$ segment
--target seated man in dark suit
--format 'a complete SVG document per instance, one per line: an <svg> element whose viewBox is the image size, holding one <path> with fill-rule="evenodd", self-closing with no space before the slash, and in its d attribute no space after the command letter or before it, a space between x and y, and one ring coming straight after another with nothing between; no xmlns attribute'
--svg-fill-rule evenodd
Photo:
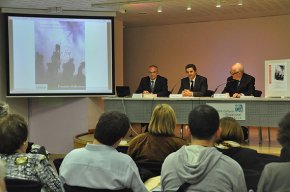
<svg viewBox="0 0 290 192"><path fill-rule="evenodd" d="M151 94L157 94L158 97L165 97L169 95L168 88L167 80L166 78L159 75L158 74L158 67L154 65L150 65L148 69L149 76L144 77L142 78L138 87L136 91L136 93Z"/></svg>
<svg viewBox="0 0 290 192"><path fill-rule="evenodd" d="M181 79L181 85L179 90L178 93L183 95L184 96L194 96L196 97L205 96L207 89L208 89L207 78L203 77L204 76L197 75L197 69L195 65L193 64L189 64L187 65L186 65L185 69L187 76L186 78Z"/></svg>
<svg viewBox="0 0 290 192"><path fill-rule="evenodd" d="M235 98L239 98L244 95L247 96L253 95L253 94L255 90L255 78L252 76L245 73L244 74L244 69L243 65L239 63L235 63L231 68L230 75L231 73L231 76L227 78L227 82L226 86L222 92L223 93L229 93L230 96Z"/></svg>

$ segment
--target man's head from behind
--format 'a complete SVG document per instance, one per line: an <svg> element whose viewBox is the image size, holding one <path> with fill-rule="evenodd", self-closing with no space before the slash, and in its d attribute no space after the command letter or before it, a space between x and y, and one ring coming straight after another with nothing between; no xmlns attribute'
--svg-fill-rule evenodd
<svg viewBox="0 0 290 192"><path fill-rule="evenodd" d="M211 140L215 135L215 134L219 128L219 115L216 109L208 105L199 105L192 110L189 115L188 123L192 137L197 139L204 140Z"/></svg>
<svg viewBox="0 0 290 192"><path fill-rule="evenodd" d="M116 111L112 111L110 112L106 112L102 114L96 126L96 128L94 134L94 138L100 142L101 143L105 145L113 146L115 143L125 136L129 129L130 125L130 123L128 117L124 114Z"/></svg>

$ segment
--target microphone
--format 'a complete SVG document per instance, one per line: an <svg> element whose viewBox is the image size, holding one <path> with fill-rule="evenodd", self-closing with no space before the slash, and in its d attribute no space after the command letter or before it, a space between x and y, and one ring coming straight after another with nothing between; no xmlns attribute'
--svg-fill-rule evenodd
<svg viewBox="0 0 290 192"><path fill-rule="evenodd" d="M174 90L177 85L180 81L179 79L174 85L171 90L170 92L169 90L169 94L173 93Z"/></svg>
<svg viewBox="0 0 290 192"><path fill-rule="evenodd" d="M215 94L219 87L226 84L237 80L233 79L231 80L230 80L224 83L218 85L215 89L213 94Z"/></svg>

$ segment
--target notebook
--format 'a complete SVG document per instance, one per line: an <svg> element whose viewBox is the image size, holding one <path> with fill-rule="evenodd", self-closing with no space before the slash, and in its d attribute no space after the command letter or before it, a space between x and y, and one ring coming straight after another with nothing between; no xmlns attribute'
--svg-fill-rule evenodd
<svg viewBox="0 0 290 192"><path fill-rule="evenodd" d="M123 97L131 95L130 94L130 90L129 86L116 86L116 92L118 97Z"/></svg>

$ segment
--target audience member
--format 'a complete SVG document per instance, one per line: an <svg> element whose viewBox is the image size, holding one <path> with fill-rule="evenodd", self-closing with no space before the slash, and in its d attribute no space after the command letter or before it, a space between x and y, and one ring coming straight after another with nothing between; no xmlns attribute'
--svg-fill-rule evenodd
<svg viewBox="0 0 290 192"><path fill-rule="evenodd" d="M158 67L154 65L150 65L148 69L149 76L144 77L142 78L138 87L136 91L136 93L151 94L157 94L158 97L165 97L169 95L168 88L167 80L166 78L159 75L158 74Z"/></svg>
<svg viewBox="0 0 290 192"><path fill-rule="evenodd" d="M227 82L226 86L222 92L223 93L229 93L230 96L235 98L239 98L242 96L248 96L253 95L253 94L255 90L255 79L253 76L249 75L244 72L244 68L242 64L240 63L235 63L231 68L230 72L231 76L227 78Z"/></svg>
<svg viewBox="0 0 290 192"><path fill-rule="evenodd" d="M63 183L74 186L78 186L97 189L109 189L114 190L126 188L138 192L147 191L141 180L137 167L133 160L127 155L119 152L115 149L119 144L121 140L126 134L130 126L129 118L126 115L119 112L107 112L102 114L96 126L94 134L94 139L92 144L88 144L83 148L75 149L66 155L60 167L60 177Z"/></svg>
<svg viewBox="0 0 290 192"><path fill-rule="evenodd" d="M130 141L128 150L128 154L132 157L134 161L139 163L142 162L155 162L160 163L160 168L161 170L161 165L166 157L171 153L174 152L187 143L184 140L174 135L174 130L176 126L176 117L173 109L167 104L158 104L155 108L151 117L149 128L148 132L139 135ZM142 180L146 180L143 178L147 178L148 172L141 167L139 167ZM151 176L156 176L153 172Z"/></svg>
<svg viewBox="0 0 290 192"><path fill-rule="evenodd" d="M28 146L26 152L27 153L42 154L46 156L48 159L49 155L49 152L46 151L44 147L37 144L35 144L32 142L28 142ZM10 112L9 108L10 108L8 104L4 102L0 101L0 118L7 116Z"/></svg>
<svg viewBox="0 0 290 192"><path fill-rule="evenodd" d="M284 192L289 191L290 187L289 176L290 178L290 162L288 161L289 157L283 156L287 154L280 154L282 155L282 159L287 161L289 162L275 162L267 164L264 169L261 175L258 185L258 192ZM289 148L290 140L290 113L287 113L282 119L279 124L278 137L278 142L282 145L282 149Z"/></svg>
<svg viewBox="0 0 290 192"><path fill-rule="evenodd" d="M282 145L282 147L280 155L280 160L283 162L290 162L290 113L289 113L285 115L285 116L281 121L279 125L278 134L277 138L278 142Z"/></svg>
<svg viewBox="0 0 290 192"><path fill-rule="evenodd" d="M221 152L226 155L230 157L239 163L243 169L249 169L256 170L260 172L261 172L264 166L256 150L251 149L240 146L242 145L240 144L244 142L244 137L242 129L238 122L233 118L231 117L225 117L220 120L220 124L221 132L220 139L215 146Z"/></svg>
<svg viewBox="0 0 290 192"><path fill-rule="evenodd" d="M177 191L178 188L186 183L188 184L188 191L225 191L229 192L233 191L238 192L246 192L247 190L243 171L239 164L228 156L224 155L215 148L214 144L219 137L221 131L219 127L219 116L217 111L213 107L206 105L199 105L192 110L189 115L188 123L192 137L190 146L184 146L177 151L169 155L165 160L162 166L161 177L161 186L163 191Z"/></svg>
<svg viewBox="0 0 290 192"><path fill-rule="evenodd" d="M181 80L181 85L179 90L178 93L183 95L184 96L193 96L198 97L205 96L207 89L208 89L207 78L197 74L197 69L195 65L193 64L189 64L185 66L185 71L187 75L188 76L182 79Z"/></svg>
<svg viewBox="0 0 290 192"><path fill-rule="evenodd" d="M2 160L6 163L7 171L6 177L8 178L38 181L42 183L43 187L46 191L57 192L61 192L62 190L61 184L59 179L45 156L40 154L25 153L28 145L28 131L27 124L23 118L19 115L15 114L8 114L0 119L0 160Z"/></svg>
<svg viewBox="0 0 290 192"><path fill-rule="evenodd" d="M3 161L0 161L0 192L6 192L6 188L4 179L6 175L6 170L5 165Z"/></svg>

